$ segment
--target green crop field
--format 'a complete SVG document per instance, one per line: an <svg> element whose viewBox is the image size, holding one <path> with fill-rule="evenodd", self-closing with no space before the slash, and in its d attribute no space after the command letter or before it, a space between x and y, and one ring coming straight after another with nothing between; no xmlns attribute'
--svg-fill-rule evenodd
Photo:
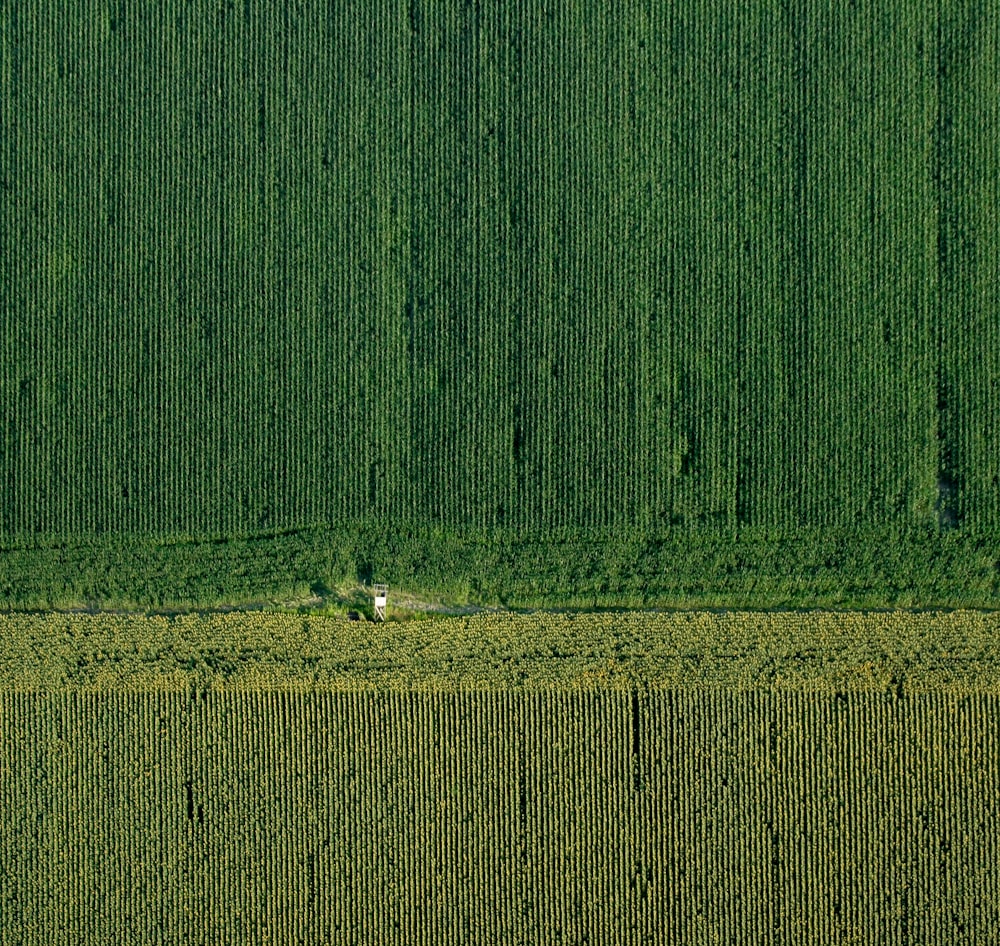
<svg viewBox="0 0 1000 946"><path fill-rule="evenodd" d="M904 696L948 693L953 696L1000 695L1000 612L730 612L486 613L379 624L313 614L236 611L202 615L84 614L0 614L0 692L46 693L272 691L317 692L457 692L568 691L609 692L692 689L836 694L866 692Z"/></svg>
<svg viewBox="0 0 1000 946"><path fill-rule="evenodd" d="M974 946L991 941L1000 922L996 809L1000 796L996 697L775 694L723 691L652 694L374 694L210 693L5 695L0 699L3 818L0 828L0 942L6 946L174 943L368 944L643 943L949 944Z"/></svg>
<svg viewBox="0 0 1000 946"><path fill-rule="evenodd" d="M246 3L4 0L0 17L0 596L11 607L73 601L228 600L378 569L384 577L490 597L757 604L991 604L1000 593L1000 140L998 10L971 0L825 3L709 0L491 4L442 0Z"/></svg>

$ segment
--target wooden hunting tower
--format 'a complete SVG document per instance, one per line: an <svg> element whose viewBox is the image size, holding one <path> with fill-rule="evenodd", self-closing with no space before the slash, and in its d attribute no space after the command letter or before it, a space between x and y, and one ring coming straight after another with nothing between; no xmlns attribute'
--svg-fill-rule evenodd
<svg viewBox="0 0 1000 946"><path fill-rule="evenodd" d="M374 602L374 620L384 622L386 619L386 612L388 584L373 584L372 591Z"/></svg>

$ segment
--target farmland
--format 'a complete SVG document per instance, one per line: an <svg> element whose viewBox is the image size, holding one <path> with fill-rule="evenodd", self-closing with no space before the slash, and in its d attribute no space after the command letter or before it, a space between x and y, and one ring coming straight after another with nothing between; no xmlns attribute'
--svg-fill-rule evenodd
<svg viewBox="0 0 1000 946"><path fill-rule="evenodd" d="M972 0L693 0L452 1L0 0L0 946L107 943L969 943L990 943L1000 925L998 880L1000 597L1000 9ZM398 594L497 607L480 614L372 624L321 611L376 578Z"/></svg>
<svg viewBox="0 0 1000 946"><path fill-rule="evenodd" d="M516 601L571 599L737 605L989 605L1000 592L1000 285L997 213L997 10L968 2L625 3L516 4L359 0L328 4L38 2L0 3L0 345L0 599L13 608L96 599L106 603L234 600L377 568L386 579Z"/></svg>
<svg viewBox="0 0 1000 946"><path fill-rule="evenodd" d="M611 692L728 689L738 691L837 693L865 692L901 696L947 693L957 697L1000 694L1000 612L748 612L492 613L380 624L312 614L236 611L209 615L79 614L0 614L0 691L34 693L294 691L298 692Z"/></svg>
<svg viewBox="0 0 1000 946"><path fill-rule="evenodd" d="M999 615L980 613L492 615L380 626L314 616L235 613L215 616L7 615L0 626L0 943L278 942L282 943L611 942L982 943L998 925L996 808L1000 801L1000 745L997 741Z"/></svg>
<svg viewBox="0 0 1000 946"><path fill-rule="evenodd" d="M4 818L0 828L0 943L25 946L69 939L76 943L227 942L436 944L442 942L652 942L946 943L987 943L999 922L995 806L1000 795L995 697L768 694L749 692L654 694L450 694L135 693L103 694L5 695L1 701Z"/></svg>

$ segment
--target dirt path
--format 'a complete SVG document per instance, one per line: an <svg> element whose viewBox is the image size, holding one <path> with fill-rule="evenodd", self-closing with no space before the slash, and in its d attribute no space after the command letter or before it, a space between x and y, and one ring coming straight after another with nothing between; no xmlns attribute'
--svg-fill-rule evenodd
<svg viewBox="0 0 1000 946"><path fill-rule="evenodd" d="M218 614L239 611L287 611L328 613L341 611L365 614L370 613L372 600L368 589L361 584L330 589L324 593L291 598L260 599L216 605L157 607L141 609L117 608L104 608L99 601L69 608L47 609L47 613L79 614L152 615L174 616L189 613L206 614ZM404 591L389 591L389 617L403 618L419 614L456 616L469 615L487 611L501 611L507 609L486 607L475 604L441 601Z"/></svg>

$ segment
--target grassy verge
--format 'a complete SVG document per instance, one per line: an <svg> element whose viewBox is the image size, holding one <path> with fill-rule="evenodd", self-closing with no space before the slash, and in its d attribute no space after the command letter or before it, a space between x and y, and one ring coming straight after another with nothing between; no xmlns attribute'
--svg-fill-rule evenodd
<svg viewBox="0 0 1000 946"><path fill-rule="evenodd" d="M8 543L0 549L0 607L10 609L211 607L315 599L331 602L338 589L376 578L431 600L514 608L651 607L756 609L797 608L993 608L1000 602L1000 536L956 531L830 530L644 533L640 531L576 530L518 533L503 530L451 531L416 527L381 530L359 525L233 537L48 537Z"/></svg>

